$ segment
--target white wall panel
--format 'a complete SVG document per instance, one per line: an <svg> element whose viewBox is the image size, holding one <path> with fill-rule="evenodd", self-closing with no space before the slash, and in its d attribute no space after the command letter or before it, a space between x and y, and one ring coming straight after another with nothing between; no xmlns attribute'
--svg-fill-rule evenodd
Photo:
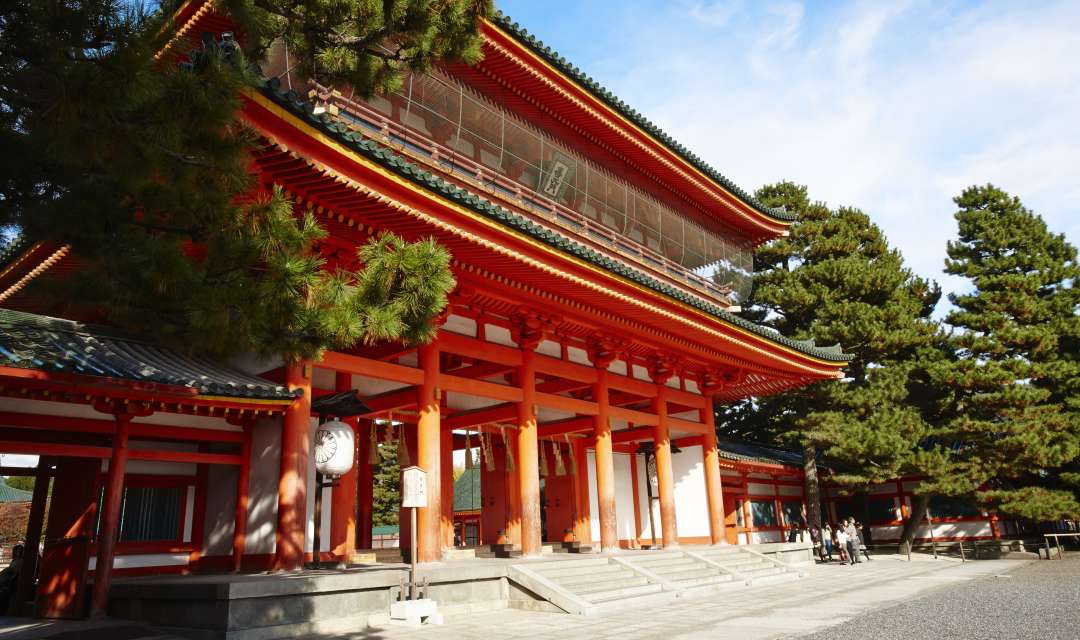
<svg viewBox="0 0 1080 640"><path fill-rule="evenodd" d="M701 446L683 447L681 452L672 456L677 529L679 537L698 537L710 535L707 497L704 478L703 451Z"/></svg>
<svg viewBox="0 0 1080 640"><path fill-rule="evenodd" d="M600 531L598 511L598 504L596 484L595 452L590 449L587 453L588 486L589 492L590 518L590 526L593 542L600 542Z"/></svg>
<svg viewBox="0 0 1080 640"><path fill-rule="evenodd" d="M249 509L245 553L256 554L274 553L275 549L275 537L277 514L278 483L280 474L280 455L282 418L277 417L259 419L254 423L252 431L252 455L249 491Z"/></svg>
<svg viewBox="0 0 1080 640"><path fill-rule="evenodd" d="M748 493L758 495L775 495L775 485L771 484L765 484L761 483L749 482L747 486Z"/></svg>
<svg viewBox="0 0 1080 640"><path fill-rule="evenodd" d="M779 495L784 496L790 496L803 497L803 487L799 486L785 485L778 485Z"/></svg>
<svg viewBox="0 0 1080 640"><path fill-rule="evenodd" d="M636 529L634 521L634 513L633 490L630 462L630 455L618 453L613 455L615 483L617 534L618 539L632 539L636 537Z"/></svg>

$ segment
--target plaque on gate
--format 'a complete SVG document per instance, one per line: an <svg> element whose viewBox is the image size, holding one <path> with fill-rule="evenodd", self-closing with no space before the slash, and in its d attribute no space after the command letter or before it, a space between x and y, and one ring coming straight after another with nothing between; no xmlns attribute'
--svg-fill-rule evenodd
<svg viewBox="0 0 1080 640"><path fill-rule="evenodd" d="M403 470L402 475L402 507L428 507L428 502L426 476L426 472L422 469L416 466L412 466Z"/></svg>

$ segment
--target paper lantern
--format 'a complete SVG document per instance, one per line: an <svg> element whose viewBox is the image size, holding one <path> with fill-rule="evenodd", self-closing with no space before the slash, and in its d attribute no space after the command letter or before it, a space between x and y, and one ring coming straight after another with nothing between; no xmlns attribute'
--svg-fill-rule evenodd
<svg viewBox="0 0 1080 640"><path fill-rule="evenodd" d="M319 426L315 435L315 450L316 470L323 475L329 477L341 477L353 467L355 446L353 429L348 425L336 419L327 422Z"/></svg>

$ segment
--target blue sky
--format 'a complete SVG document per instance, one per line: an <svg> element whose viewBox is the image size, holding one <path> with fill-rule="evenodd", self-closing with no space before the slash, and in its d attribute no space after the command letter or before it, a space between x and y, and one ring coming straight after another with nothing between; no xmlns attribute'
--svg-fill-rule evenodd
<svg viewBox="0 0 1080 640"><path fill-rule="evenodd" d="M789 1L580 1L498 0L502 10L747 190L784 178L808 185L812 199L862 208L883 228L917 273L938 280L948 292L964 284L941 273L947 240L955 236L953 197L970 184L991 182L1018 196L1075 245L1080 238L1080 2L840 2L808 3Z"/></svg>

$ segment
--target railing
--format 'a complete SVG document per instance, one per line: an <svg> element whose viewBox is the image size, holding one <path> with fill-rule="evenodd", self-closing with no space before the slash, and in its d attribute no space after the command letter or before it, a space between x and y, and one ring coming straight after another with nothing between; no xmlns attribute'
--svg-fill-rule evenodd
<svg viewBox="0 0 1080 640"><path fill-rule="evenodd" d="M1073 532L1075 533L1054 533L1044 534L1045 546L1048 560L1052 558L1051 554L1050 539L1054 537L1058 560L1064 558L1064 550L1060 538L1063 537L1067 537L1080 538L1080 533Z"/></svg>
<svg viewBox="0 0 1080 640"><path fill-rule="evenodd" d="M621 235L616 231L501 175L496 171L389 118L384 114L364 103L346 98L335 92L331 94L331 100L338 108L340 114L361 128L360 133L375 136L413 157L421 156L427 163L454 174L459 178L484 189L496 197L513 198L519 206L566 230L596 242L627 258L708 295L726 306L734 304L729 296L731 291L695 273L662 255ZM323 93L329 90L318 87Z"/></svg>

